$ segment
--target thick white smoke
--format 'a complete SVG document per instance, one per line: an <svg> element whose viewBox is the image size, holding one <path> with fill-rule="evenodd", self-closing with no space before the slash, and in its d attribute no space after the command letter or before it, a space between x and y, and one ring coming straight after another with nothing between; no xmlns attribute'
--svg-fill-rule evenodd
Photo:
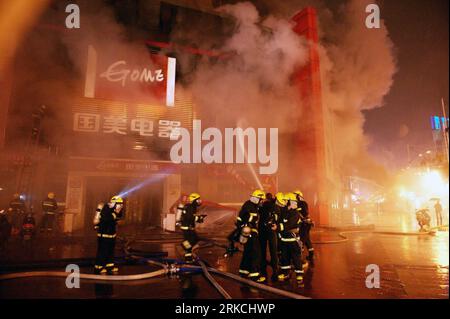
<svg viewBox="0 0 450 319"><path fill-rule="evenodd" d="M322 70L323 101L326 109L330 112L333 130L329 137L333 137L336 160L343 174L347 175L352 174L362 175L366 177L378 179L385 177L380 166L369 157L367 150L369 140L363 131L364 117L361 111L383 106L383 99L390 89L393 83L393 76L396 71L396 63L393 44L390 39L387 29L382 19L380 29L367 29L365 22L367 15L365 9L367 5L374 2L363 0L351 0L340 8L333 21L328 20L321 24L321 29L327 40L323 44L321 64Z"/></svg>
<svg viewBox="0 0 450 319"><path fill-rule="evenodd" d="M201 115L206 118L215 117L217 126L231 125L234 127L239 120L244 120L252 127L277 127L282 131L288 131L291 127L289 123L289 118L293 119L299 117L298 98L295 89L290 82L290 77L297 68L306 62L306 43L292 31L291 26L286 20L278 19L271 16L263 19L251 3L246 2L220 7L219 11L235 18L235 29L231 37L226 40L220 50L227 53L227 57L216 62L203 61L196 71L194 79L190 86Z"/></svg>

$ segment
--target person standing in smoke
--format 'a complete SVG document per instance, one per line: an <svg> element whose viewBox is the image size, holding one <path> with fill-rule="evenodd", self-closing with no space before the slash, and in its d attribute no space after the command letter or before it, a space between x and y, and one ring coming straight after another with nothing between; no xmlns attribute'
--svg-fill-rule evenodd
<svg viewBox="0 0 450 319"><path fill-rule="evenodd" d="M265 193L261 190L255 190L252 194L249 200L244 203L237 218L237 227L241 230L240 241L244 246L244 249L239 271L240 275L247 277L252 280L259 282L263 282L267 279L260 274L261 258L261 250L258 233L258 228L260 214L259 210L262 203L265 198Z"/></svg>
<svg viewBox="0 0 450 319"><path fill-rule="evenodd" d="M180 228L183 232L183 239L182 246L184 250L184 256L185 262L189 263L193 263L193 256L192 252L193 248L199 241L197 234L195 230L196 223L203 223L205 215L197 215L198 208L201 204L201 199L199 193L191 193L188 197L188 203L181 207L180 205L179 209L181 210L180 224Z"/></svg>
<svg viewBox="0 0 450 319"><path fill-rule="evenodd" d="M277 224L279 220L279 207L276 203L277 199L272 197L274 196L270 193L266 193L266 199L263 203L260 209L259 237L261 248L261 275L267 277L267 246L269 246L270 259L270 263L272 270L272 281L277 280L278 266L278 259L277 236Z"/></svg>
<svg viewBox="0 0 450 319"><path fill-rule="evenodd" d="M124 218L124 202L122 198L118 196L113 196L107 205L99 204L97 208L93 223L94 223L94 227L97 231L97 237L98 241L97 254L94 269L94 274L113 274L118 272L118 267L115 266L114 259L114 252L117 233L116 235L117 222Z"/></svg>
<svg viewBox="0 0 450 319"><path fill-rule="evenodd" d="M22 220L26 213L26 206L24 201L20 196L18 193L15 193L12 200L10 201L9 205L8 212L10 216L10 223L12 227L12 230L14 234L18 234L19 231L21 227L21 224Z"/></svg>
<svg viewBox="0 0 450 319"><path fill-rule="evenodd" d="M48 231L46 232L51 233L55 224L55 216L58 208L57 203L55 199L55 195L53 192L49 192L47 196L47 198L42 201L42 205L43 217L41 225L41 232Z"/></svg>
<svg viewBox="0 0 450 319"><path fill-rule="evenodd" d="M278 226L280 237L281 260L280 265L281 272L277 277L281 281L288 279L290 275L291 265L293 265L296 278L299 283L303 283L303 270L301 260L301 244L297 240L301 218L297 210L298 204L296 195L292 193L288 193L285 197L288 206L287 210L283 210L280 218L280 222Z"/></svg>
<svg viewBox="0 0 450 319"><path fill-rule="evenodd" d="M292 192L296 195L298 203L298 211L300 215L301 219L300 230L300 237L303 244L306 248L308 250L308 254L306 258L312 266L314 263L314 249L310 237L310 231L314 224L314 223L310 216L309 211L308 205L304 198L303 193L299 190Z"/></svg>

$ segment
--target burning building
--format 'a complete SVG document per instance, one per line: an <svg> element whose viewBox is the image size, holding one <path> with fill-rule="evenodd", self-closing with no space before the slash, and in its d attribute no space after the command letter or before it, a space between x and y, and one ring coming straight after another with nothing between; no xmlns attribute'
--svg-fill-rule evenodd
<svg viewBox="0 0 450 319"><path fill-rule="evenodd" d="M63 25L66 15L63 2L50 4L22 42L3 81L7 84L2 94L3 151L2 180L2 203L15 191L24 193L37 211L40 201L48 191L55 191L64 213L64 231L68 233L91 229L91 215L97 203L106 200L111 194L127 194L127 223L174 230L175 217L170 208L182 193L197 191L211 201L235 205L247 199L252 189L259 188L272 192L301 188L310 202L315 219L322 225L329 224L330 208L339 189L339 178L336 172L333 108L325 104L330 100L328 81L324 86L323 75L330 71L320 63L324 55L319 39L316 10L311 7L303 8L288 21L270 16L263 20L254 6L249 3L225 4L221 1L205 1L190 5L182 1L113 1L110 7L100 1L80 1L81 29L68 29ZM219 128L236 127L279 128L279 168L276 174L264 175L257 173L251 163L174 164L170 159L170 149L175 143L170 135L182 128L191 131L196 118L206 126Z"/></svg>

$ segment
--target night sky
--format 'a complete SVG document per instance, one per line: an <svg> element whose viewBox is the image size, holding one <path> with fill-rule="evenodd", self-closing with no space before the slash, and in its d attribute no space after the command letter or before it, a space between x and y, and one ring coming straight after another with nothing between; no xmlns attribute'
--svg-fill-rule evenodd
<svg viewBox="0 0 450 319"><path fill-rule="evenodd" d="M394 84L389 93L385 98L385 105L379 108L365 112L366 120L364 131L373 140L369 151L381 162L391 168L406 166L408 161L406 145L410 143L412 159L420 153L433 148L433 143L429 118L432 115L442 115L441 98L443 96L448 112L449 82L449 36L448 32L449 24L449 0L413 0L386 0L379 1L382 19L384 19L396 49L398 71L394 78Z"/></svg>

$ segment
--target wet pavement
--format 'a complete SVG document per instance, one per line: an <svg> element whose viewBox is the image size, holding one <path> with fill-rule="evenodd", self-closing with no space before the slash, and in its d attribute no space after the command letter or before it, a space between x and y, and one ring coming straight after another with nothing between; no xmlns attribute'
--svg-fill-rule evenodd
<svg viewBox="0 0 450 319"><path fill-rule="evenodd" d="M345 233L349 240L338 243L325 243L340 241L337 230L315 229L312 235L313 241L322 243L315 245L316 262L314 267L309 267L306 273L304 287L299 287L295 281L283 283L267 283L272 286L314 298L448 298L449 231L440 231L433 235L414 236L367 233ZM116 283L112 284L96 283L82 280L80 289L67 289L63 278L28 278L0 281L0 298L196 298L222 298L201 274L169 277L162 277L140 281ZM69 239L57 238L37 238L34 247L23 247L19 242L11 242L6 252L0 253L0 268L5 272L6 266L11 263L28 263L39 260L70 258L93 257L96 249L94 237ZM179 244L179 234L165 234L165 243L156 243L154 239L163 236L152 231L149 235L141 234L139 238L146 238L148 242L135 242L133 248L150 252L167 252L168 258L181 258L182 250ZM213 268L237 274L241 253L228 258L223 258L224 248L215 246L209 246L198 251L199 256ZM233 298L279 298L279 296L257 290L215 275L216 279ZM378 265L380 270L380 288L366 289L366 267L370 264ZM120 274L129 274L149 272L158 269L153 266L141 265L122 265ZM224 243L223 233L203 234ZM82 273L92 273L92 267L81 267ZM124 254L118 248L117 255ZM58 268L53 270L64 271L64 268Z"/></svg>

